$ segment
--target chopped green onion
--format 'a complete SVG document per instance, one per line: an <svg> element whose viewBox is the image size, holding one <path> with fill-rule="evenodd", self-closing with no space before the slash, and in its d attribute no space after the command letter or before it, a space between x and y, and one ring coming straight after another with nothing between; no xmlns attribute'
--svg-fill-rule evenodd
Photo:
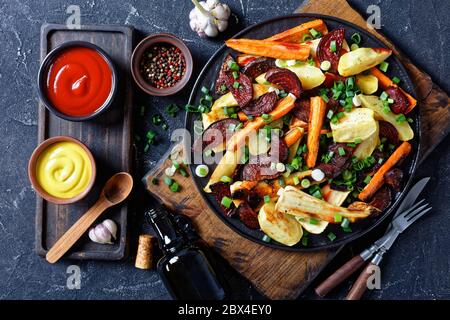
<svg viewBox="0 0 450 320"><path fill-rule="evenodd" d="M323 99L325 103L328 103L329 101L329 99L327 95L326 94L322 94L320 95L322 99Z"/></svg>
<svg viewBox="0 0 450 320"><path fill-rule="evenodd" d="M338 152L340 156L344 156L346 153L345 154L345 149L343 147L339 147L338 150Z"/></svg>
<svg viewBox="0 0 450 320"><path fill-rule="evenodd" d="M237 89L237 88L241 87L240 86L239 82L235 81L233 84L233 88Z"/></svg>
<svg viewBox="0 0 450 320"><path fill-rule="evenodd" d="M308 237L304 236L303 236L301 240L301 242L303 246L307 246L308 244Z"/></svg>
<svg viewBox="0 0 450 320"><path fill-rule="evenodd" d="M298 170L300 165L300 159L299 157L295 157L292 161L290 165L292 165L290 166L296 170Z"/></svg>
<svg viewBox="0 0 450 320"><path fill-rule="evenodd" d="M221 201L221 204L226 208L230 208L230 207L232 203L232 199L228 198L230 197L224 196Z"/></svg>
<svg viewBox="0 0 450 320"><path fill-rule="evenodd" d="M355 144L360 144L362 142L361 138L356 138L354 141Z"/></svg>
<svg viewBox="0 0 450 320"><path fill-rule="evenodd" d="M334 217L334 222L339 223L341 223L343 218L342 215L338 214L335 214Z"/></svg>
<svg viewBox="0 0 450 320"><path fill-rule="evenodd" d="M227 88L223 83L220 87L220 89L223 93L224 92L228 89Z"/></svg>
<svg viewBox="0 0 450 320"><path fill-rule="evenodd" d="M322 195L320 189L316 191L311 195L319 199L322 199Z"/></svg>
<svg viewBox="0 0 450 320"><path fill-rule="evenodd" d="M309 223L313 225L316 225L320 222L318 220L314 218L310 218L309 221Z"/></svg>
<svg viewBox="0 0 450 320"><path fill-rule="evenodd" d="M401 79L395 76L392 78L392 82L395 84L396 84L400 83Z"/></svg>
<svg viewBox="0 0 450 320"><path fill-rule="evenodd" d="M209 93L209 89L204 86L201 88L201 92L204 94L208 94Z"/></svg>
<svg viewBox="0 0 450 320"><path fill-rule="evenodd" d="M298 185L300 182L298 176L294 176L293 179L293 181L294 185Z"/></svg>
<svg viewBox="0 0 450 320"><path fill-rule="evenodd" d="M337 237L336 236L333 232L330 232L327 236L330 241L334 241Z"/></svg>
<svg viewBox="0 0 450 320"><path fill-rule="evenodd" d="M180 187L178 183L176 182L175 182L171 185L169 186L171 187L169 187L172 192L178 192Z"/></svg>
<svg viewBox="0 0 450 320"><path fill-rule="evenodd" d="M237 71L234 71L233 70L232 75L234 79L238 79L239 77L239 75Z"/></svg>
<svg viewBox="0 0 450 320"><path fill-rule="evenodd" d="M379 69L384 72L387 72L389 65L389 63L385 61L384 61L379 65Z"/></svg>
<svg viewBox="0 0 450 320"><path fill-rule="evenodd" d="M204 177L206 177L208 173L208 169L204 168L206 167L201 167L199 168L198 169L198 170L200 174L199 176Z"/></svg>
<svg viewBox="0 0 450 320"><path fill-rule="evenodd" d="M285 186L285 182L283 178L280 177L278 180L278 182L281 187L284 187Z"/></svg>
<svg viewBox="0 0 450 320"><path fill-rule="evenodd" d="M384 101L386 101L389 97L389 96L384 90L380 96L380 99Z"/></svg>
<svg viewBox="0 0 450 320"><path fill-rule="evenodd" d="M301 184L302 187L305 188L309 188L310 186L310 182L309 180L305 178L306 179L302 179Z"/></svg>
<svg viewBox="0 0 450 320"><path fill-rule="evenodd" d="M412 123L415 121L413 119L408 117L407 119L408 123Z"/></svg>
<svg viewBox="0 0 450 320"><path fill-rule="evenodd" d="M178 105L172 103L166 106L165 110L168 115L172 117L176 117L177 113L179 110L179 109Z"/></svg>
<svg viewBox="0 0 450 320"><path fill-rule="evenodd" d="M321 32L318 31L313 28L312 27L309 31L311 35L315 38L318 38L322 36Z"/></svg>
<svg viewBox="0 0 450 320"><path fill-rule="evenodd" d="M149 144L146 144L143 151L144 151L145 154L149 149Z"/></svg>
<svg viewBox="0 0 450 320"><path fill-rule="evenodd" d="M337 124L338 123L338 119L337 116L333 116L330 121L332 124Z"/></svg>
<svg viewBox="0 0 450 320"><path fill-rule="evenodd" d="M304 34L302 38L302 42L304 42L312 40L312 39L311 35L307 34Z"/></svg>
<svg viewBox="0 0 450 320"><path fill-rule="evenodd" d="M264 198L264 203L269 203L270 201L270 196L269 195L265 195Z"/></svg>
<svg viewBox="0 0 450 320"><path fill-rule="evenodd" d="M364 180L365 185L366 184L369 184L372 178L371 176L367 175Z"/></svg>
<svg viewBox="0 0 450 320"><path fill-rule="evenodd" d="M389 106L388 105L384 105L386 106L383 106L383 112L387 114L391 112L391 110Z"/></svg>
<svg viewBox="0 0 450 320"><path fill-rule="evenodd" d="M344 218L341 224L341 227L344 228L348 228L349 226L350 221L346 218Z"/></svg>
<svg viewBox="0 0 450 320"><path fill-rule="evenodd" d="M332 52L336 52L337 50L337 48L336 41L334 40L330 42L330 51Z"/></svg>
<svg viewBox="0 0 450 320"><path fill-rule="evenodd" d="M313 58L311 57L312 58L308 58L307 63L311 66L315 66L315 62Z"/></svg>
<svg viewBox="0 0 450 320"><path fill-rule="evenodd" d="M205 95L204 99L208 101L212 101L213 99L214 98L210 95Z"/></svg>
<svg viewBox="0 0 450 320"><path fill-rule="evenodd" d="M390 98L388 98L387 101L389 104L393 104L394 102L394 100Z"/></svg>
<svg viewBox="0 0 450 320"><path fill-rule="evenodd" d="M401 114L396 118L396 122L398 123L402 123L408 120L406 119L405 115Z"/></svg>
<svg viewBox="0 0 450 320"><path fill-rule="evenodd" d="M227 63L230 70L237 71L239 71L239 66L236 62L232 61L228 61L228 63Z"/></svg>
<svg viewBox="0 0 450 320"><path fill-rule="evenodd" d="M359 45L355 43L352 43L350 47L351 51L355 51L355 50L359 49Z"/></svg>
<svg viewBox="0 0 450 320"><path fill-rule="evenodd" d="M172 178L165 176L164 179L164 183L169 186L171 186L174 182Z"/></svg>
<svg viewBox="0 0 450 320"><path fill-rule="evenodd" d="M354 43L358 45L361 43L361 35L358 33L354 33L351 37L351 39L353 42Z"/></svg>
<svg viewBox="0 0 450 320"><path fill-rule="evenodd" d="M336 115L338 119L340 119L344 117L345 115L345 113L344 112L340 112Z"/></svg>
<svg viewBox="0 0 450 320"><path fill-rule="evenodd" d="M272 121L272 116L269 114L262 114L261 117L266 123L268 123Z"/></svg>
<svg viewBox="0 0 450 320"><path fill-rule="evenodd" d="M159 182L157 178L155 177L153 177L151 181L152 184L154 185L158 185L158 181Z"/></svg>
<svg viewBox="0 0 450 320"><path fill-rule="evenodd" d="M264 235L262 238L262 241L267 242L267 243L271 241L271 239L268 235Z"/></svg>
<svg viewBox="0 0 450 320"><path fill-rule="evenodd" d="M209 157L214 155L214 151L211 149L209 149L205 151L205 156Z"/></svg>
<svg viewBox="0 0 450 320"><path fill-rule="evenodd" d="M180 174L184 177L188 177L189 176L186 170L182 167L179 169Z"/></svg>
<svg viewBox="0 0 450 320"><path fill-rule="evenodd" d="M227 183L231 183L232 181L232 179L228 176L225 175L221 177L220 180L222 182Z"/></svg>
<svg viewBox="0 0 450 320"><path fill-rule="evenodd" d="M352 231L353 230L349 227L345 228L342 228L345 233L351 233Z"/></svg>
<svg viewBox="0 0 450 320"><path fill-rule="evenodd" d="M172 160L172 163L175 168L178 169L180 168L180 164L175 160Z"/></svg>

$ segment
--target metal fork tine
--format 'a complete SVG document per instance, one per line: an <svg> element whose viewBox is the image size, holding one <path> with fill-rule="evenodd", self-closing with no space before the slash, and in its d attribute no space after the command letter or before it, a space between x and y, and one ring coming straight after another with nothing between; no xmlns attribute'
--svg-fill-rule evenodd
<svg viewBox="0 0 450 320"><path fill-rule="evenodd" d="M430 207L428 208L416 215L410 220L409 219L408 224L412 224L413 223L418 219L424 215L425 213L429 212L432 208Z"/></svg>
<svg viewBox="0 0 450 320"><path fill-rule="evenodd" d="M405 211L401 213L398 217L403 217L403 218L415 209L426 200L423 199L413 205L412 207Z"/></svg>
<svg viewBox="0 0 450 320"><path fill-rule="evenodd" d="M428 203L427 203L423 205L418 208L417 208L413 211L408 213L403 217L407 220L408 220L415 216L416 214L420 213L420 212L430 206L429 205Z"/></svg>

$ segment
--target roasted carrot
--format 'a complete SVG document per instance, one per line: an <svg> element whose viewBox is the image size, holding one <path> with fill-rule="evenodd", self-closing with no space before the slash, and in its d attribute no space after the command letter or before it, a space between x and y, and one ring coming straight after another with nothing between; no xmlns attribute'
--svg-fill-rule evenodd
<svg viewBox="0 0 450 320"><path fill-rule="evenodd" d="M240 67L244 67L245 66L249 63L257 58L257 56L251 55L238 55L236 59L237 62Z"/></svg>
<svg viewBox="0 0 450 320"><path fill-rule="evenodd" d="M244 128L233 135L229 142L228 146L228 150L236 150L236 148L244 143L246 138L255 132L266 124L267 118L266 120L261 117L256 117L255 119L247 123L247 124ZM278 101L274 109L268 115L270 121L274 121L279 119L291 111L295 105L294 103L297 98L291 94L282 99Z"/></svg>
<svg viewBox="0 0 450 320"><path fill-rule="evenodd" d="M305 122L301 120L296 117L292 117L291 121L289 125L290 130L291 129L295 127L301 127L306 129L308 126L309 125Z"/></svg>
<svg viewBox="0 0 450 320"><path fill-rule="evenodd" d="M305 131L303 128L299 127L295 127L287 132L284 138L284 140L287 146L289 147L303 137Z"/></svg>
<svg viewBox="0 0 450 320"><path fill-rule="evenodd" d="M243 122L247 121L248 119L248 118L243 111L239 111L237 114L240 121Z"/></svg>
<svg viewBox="0 0 450 320"><path fill-rule="evenodd" d="M389 87L398 87L398 85L394 83L391 79L378 69L378 68L375 67L370 69L371 74L375 76L378 80L380 85L383 89L387 89ZM406 114L412 111L417 104L417 100L401 88L400 87L401 92L407 97L409 104L407 111L404 113Z"/></svg>
<svg viewBox="0 0 450 320"><path fill-rule="evenodd" d="M311 21L302 24L298 26L284 31L280 33L273 35L265 40L276 41L294 43L300 43L304 35L309 33L310 30L313 29L324 34L328 33L327 27L323 20L319 19Z"/></svg>
<svg viewBox="0 0 450 320"><path fill-rule="evenodd" d="M411 150L411 144L405 141L397 148L383 165L379 169L374 175L370 181L359 195L358 198L363 201L368 201L384 183L385 179L384 177L387 172L403 159L408 156Z"/></svg>
<svg viewBox="0 0 450 320"><path fill-rule="evenodd" d="M322 126L326 111L326 103L321 97L317 96L310 98L310 116L308 128L307 144L308 154L307 152L306 164L309 168L313 168L315 165L319 150L319 143Z"/></svg>
<svg viewBox="0 0 450 320"><path fill-rule="evenodd" d="M309 57L310 51L310 47L305 44L288 43L272 41L263 40L243 39L229 39L224 43L229 47L239 52L249 54L282 59L287 59L300 60L305 61Z"/></svg>

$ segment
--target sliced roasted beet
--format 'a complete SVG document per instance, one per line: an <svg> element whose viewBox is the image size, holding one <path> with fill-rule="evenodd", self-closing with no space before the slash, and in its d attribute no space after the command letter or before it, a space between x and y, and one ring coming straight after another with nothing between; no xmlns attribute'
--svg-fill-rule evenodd
<svg viewBox="0 0 450 320"><path fill-rule="evenodd" d="M407 111L409 103L407 98L403 92L397 87L388 87L385 91L390 97L390 98L394 100L394 103L390 105L390 108L393 113L398 114L403 114Z"/></svg>
<svg viewBox="0 0 450 320"><path fill-rule="evenodd" d="M261 203L263 199L260 195L254 192L251 192L251 189L246 198L246 200L247 202L251 208L256 209Z"/></svg>
<svg viewBox="0 0 450 320"><path fill-rule="evenodd" d="M257 99L252 101L246 106L242 108L242 111L248 116L253 116L255 117L270 113L275 107L275 106L277 99L277 94L274 92L270 92L261 96Z"/></svg>
<svg viewBox="0 0 450 320"><path fill-rule="evenodd" d="M385 173L384 177L385 179L385 183L390 186L393 190L398 192L400 189L400 185L402 181L404 174L403 176L403 171L397 168L394 168Z"/></svg>
<svg viewBox="0 0 450 320"><path fill-rule="evenodd" d="M333 156L329 163L321 163L315 168L322 170L327 178L335 178L350 165L350 161L349 161L352 156L353 148L344 143L336 143L329 146L327 152L328 153L332 152ZM341 147L346 153L340 156L339 150Z"/></svg>
<svg viewBox="0 0 450 320"><path fill-rule="evenodd" d="M224 207L221 203L224 196L231 198L231 193L229 184L222 182L217 182L217 183L210 185L211 192L215 199L223 210L227 216L232 216L234 212L233 207L234 209L234 207L233 203L229 208Z"/></svg>
<svg viewBox="0 0 450 320"><path fill-rule="evenodd" d="M227 72L229 71L229 67L228 63L231 61L234 62L234 61L233 57L229 54L228 54L223 61L218 77L216 81L215 86L216 93L221 95L226 93L229 90L226 87ZM225 85L225 89L224 91L222 87L224 85Z"/></svg>
<svg viewBox="0 0 450 320"><path fill-rule="evenodd" d="M249 162L243 167L242 172L242 179L246 181L255 181L275 179L282 174L279 172L271 165L274 163L284 162L287 158L288 154L288 148L286 144L282 139L278 139L277 143L272 139L272 146L269 155L260 155L256 157L251 158ZM279 146L275 150L275 145Z"/></svg>
<svg viewBox="0 0 450 320"><path fill-rule="evenodd" d="M373 197L370 203L369 204L374 207L382 211L388 208L391 202L391 192L389 188L385 186L384 186L378 190Z"/></svg>
<svg viewBox="0 0 450 320"><path fill-rule="evenodd" d="M345 30L342 28L339 29L336 29L323 36L320 41L318 45L317 52L317 57L319 62L328 61L331 63L331 67L329 71L336 74L342 47L345 36ZM335 45L335 49L332 53L332 43L336 44Z"/></svg>
<svg viewBox="0 0 450 320"><path fill-rule="evenodd" d="M301 83L299 79L295 73L287 69L277 68L273 68L266 72L265 79L269 82L275 84L280 87L286 92L291 93L298 98L299 98L302 91Z"/></svg>
<svg viewBox="0 0 450 320"><path fill-rule="evenodd" d="M252 80L247 76L241 72L238 73L238 77L236 80L233 76L228 70L225 84L228 89L236 100L239 106L239 107L243 108L248 105L248 103L252 100L253 96L253 89ZM235 84L240 84L237 88Z"/></svg>
<svg viewBox="0 0 450 320"><path fill-rule="evenodd" d="M380 136L386 138L391 144L398 145L399 141L399 137L397 129L390 123L386 121L379 121L379 128Z"/></svg>
<svg viewBox="0 0 450 320"><path fill-rule="evenodd" d="M309 122L310 106L310 99L298 99L300 100L296 100L294 109L292 110L292 114L297 118L302 121L307 123Z"/></svg>
<svg viewBox="0 0 450 320"><path fill-rule="evenodd" d="M213 148L225 142L227 138L231 137L233 133L232 127L237 125L241 122L239 120L231 118L226 118L213 123L203 132L202 136L197 138L193 146L193 150L196 152L201 152L207 148Z"/></svg>
<svg viewBox="0 0 450 320"><path fill-rule="evenodd" d="M323 83L322 84L323 87L329 88L333 87L334 83L340 81L342 81L344 84L346 80L346 78L344 77L333 73L327 72L325 74L325 79Z"/></svg>
<svg viewBox="0 0 450 320"><path fill-rule="evenodd" d="M238 215L241 221L249 228L254 229L258 229L259 227L258 216L256 212L245 202L242 202L236 210L236 212Z"/></svg>
<svg viewBox="0 0 450 320"><path fill-rule="evenodd" d="M245 74L249 77L253 79L266 72L270 69L275 67L275 63L274 59L264 57L260 57L251 61L244 67L243 72Z"/></svg>

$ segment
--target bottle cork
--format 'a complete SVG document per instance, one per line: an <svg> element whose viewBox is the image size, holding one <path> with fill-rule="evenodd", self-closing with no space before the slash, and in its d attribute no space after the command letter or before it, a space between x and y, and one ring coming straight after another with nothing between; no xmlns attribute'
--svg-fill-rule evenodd
<svg viewBox="0 0 450 320"><path fill-rule="evenodd" d="M140 235L139 238L137 254L135 262L135 267L137 268L146 270L147 269L151 269L153 264L153 236L146 234L142 235Z"/></svg>

